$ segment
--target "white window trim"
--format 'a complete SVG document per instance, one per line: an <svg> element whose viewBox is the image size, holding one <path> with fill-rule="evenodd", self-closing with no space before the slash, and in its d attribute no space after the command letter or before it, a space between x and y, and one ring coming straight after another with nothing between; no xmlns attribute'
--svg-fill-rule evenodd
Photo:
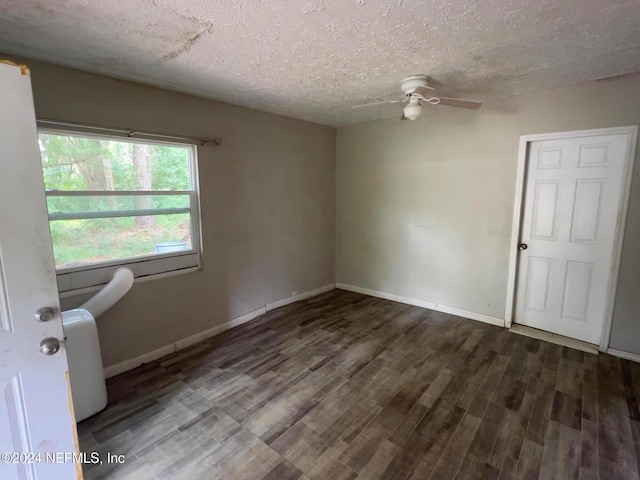
<svg viewBox="0 0 640 480"><path fill-rule="evenodd" d="M38 133L67 134L91 138L123 140L140 143L162 145L182 145L191 147L190 164L190 179L191 189L184 191L127 191L105 192L79 191L54 191L46 192L47 196L100 195L183 195L188 194L190 198L190 214L192 245L191 250L150 255L97 263L90 265L56 270L58 289L62 298L94 291L111 280L114 271L121 267L127 267L133 271L136 282L196 271L201 268L202 237L201 232L200 199L198 165L198 147L203 143L198 140L152 134L148 135L136 133L133 139L131 133L107 128L79 125L52 126L49 121L38 121ZM172 210L170 213L183 213ZM158 210L154 210L153 214L158 214ZM98 218L107 218L107 216L98 216ZM95 218L90 215L86 218Z"/></svg>

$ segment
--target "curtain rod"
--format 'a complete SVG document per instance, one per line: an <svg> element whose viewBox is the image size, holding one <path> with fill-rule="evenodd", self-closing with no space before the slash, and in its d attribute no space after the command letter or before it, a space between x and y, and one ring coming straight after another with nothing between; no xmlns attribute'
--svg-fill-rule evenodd
<svg viewBox="0 0 640 480"><path fill-rule="evenodd" d="M106 127L97 125L85 124L66 121L60 121L51 119L37 118L38 125L43 126L54 126L71 127L81 129L124 134L130 137L138 136L149 137L155 137L159 139L172 140L178 140L199 143L202 147L206 144L212 144L219 147L223 141L220 137L211 139L185 136L177 136L131 129L125 128Z"/></svg>

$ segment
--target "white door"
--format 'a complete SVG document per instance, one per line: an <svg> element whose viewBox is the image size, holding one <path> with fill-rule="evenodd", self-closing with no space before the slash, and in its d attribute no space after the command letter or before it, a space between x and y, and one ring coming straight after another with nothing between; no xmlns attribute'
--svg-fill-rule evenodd
<svg viewBox="0 0 640 480"><path fill-rule="evenodd" d="M19 67L0 63L0 394L0 480L49 479L76 479L82 477L79 464L74 464L68 456L77 452L77 438L69 387L67 362L64 344L55 354L55 341L63 336L52 249L47 217L29 73ZM42 321L36 320L36 311L48 307L54 310L53 318L47 321L47 312L43 310ZM40 352L42 341L44 350L49 347L49 355Z"/></svg>
<svg viewBox="0 0 640 480"><path fill-rule="evenodd" d="M619 134L536 141L529 144L521 236L519 253L516 297L515 322L594 344L600 343L608 307L618 226L626 180L628 151L631 147L630 136Z"/></svg>

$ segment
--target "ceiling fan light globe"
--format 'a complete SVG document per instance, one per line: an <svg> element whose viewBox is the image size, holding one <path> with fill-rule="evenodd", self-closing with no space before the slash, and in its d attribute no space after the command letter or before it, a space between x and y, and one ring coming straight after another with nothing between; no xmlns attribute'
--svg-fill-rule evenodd
<svg viewBox="0 0 640 480"><path fill-rule="evenodd" d="M422 113L422 106L418 104L413 104L415 105L409 104L411 105L407 105L404 109L404 115L407 119L412 120L414 120L420 117Z"/></svg>

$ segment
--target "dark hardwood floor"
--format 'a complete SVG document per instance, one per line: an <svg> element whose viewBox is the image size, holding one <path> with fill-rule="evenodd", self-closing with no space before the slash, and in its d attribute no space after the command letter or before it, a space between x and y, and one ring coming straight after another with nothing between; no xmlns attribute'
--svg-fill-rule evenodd
<svg viewBox="0 0 640 480"><path fill-rule="evenodd" d="M637 479L640 454L640 365L606 355L596 356L511 333L504 329L446 314L338 290L275 310L251 322L182 351L109 380L109 406L105 411L79 424L81 450L126 455L124 464L85 465L85 479L253 479L260 480L317 479L321 480L366 479L497 479Z"/></svg>

